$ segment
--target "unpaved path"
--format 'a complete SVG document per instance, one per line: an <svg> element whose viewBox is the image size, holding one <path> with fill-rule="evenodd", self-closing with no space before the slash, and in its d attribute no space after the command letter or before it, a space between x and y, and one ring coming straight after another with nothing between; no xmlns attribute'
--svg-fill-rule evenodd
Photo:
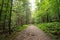
<svg viewBox="0 0 60 40"><path fill-rule="evenodd" d="M35 26L34 25L30 25L29 27L24 30L20 32L19 32L18 36L15 36L17 37L13 40L51 40L51 38L47 35L45 34L47 33L45 33L41 30Z"/></svg>

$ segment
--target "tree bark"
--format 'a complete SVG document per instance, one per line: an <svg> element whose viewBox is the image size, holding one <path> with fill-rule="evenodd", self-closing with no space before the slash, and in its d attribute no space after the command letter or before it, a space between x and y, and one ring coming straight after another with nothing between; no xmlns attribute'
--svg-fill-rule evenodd
<svg viewBox="0 0 60 40"><path fill-rule="evenodd" d="M11 22L12 10L12 6L13 0L11 0L10 9L10 13L9 24L9 34L11 34Z"/></svg>

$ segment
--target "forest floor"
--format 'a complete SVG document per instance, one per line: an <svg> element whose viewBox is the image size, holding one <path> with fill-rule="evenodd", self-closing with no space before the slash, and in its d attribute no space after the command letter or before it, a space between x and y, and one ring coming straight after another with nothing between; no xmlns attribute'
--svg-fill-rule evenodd
<svg viewBox="0 0 60 40"><path fill-rule="evenodd" d="M12 40L52 40L49 36L37 27L33 25L29 25L27 28L18 33L18 35Z"/></svg>

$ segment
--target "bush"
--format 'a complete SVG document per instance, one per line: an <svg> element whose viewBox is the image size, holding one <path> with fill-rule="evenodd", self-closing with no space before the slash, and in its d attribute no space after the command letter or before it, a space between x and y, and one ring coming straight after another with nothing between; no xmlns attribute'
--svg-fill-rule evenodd
<svg viewBox="0 0 60 40"><path fill-rule="evenodd" d="M60 23L58 22L54 22L52 23L47 23L37 24L38 27L44 31L49 34L55 35L59 35L60 33Z"/></svg>

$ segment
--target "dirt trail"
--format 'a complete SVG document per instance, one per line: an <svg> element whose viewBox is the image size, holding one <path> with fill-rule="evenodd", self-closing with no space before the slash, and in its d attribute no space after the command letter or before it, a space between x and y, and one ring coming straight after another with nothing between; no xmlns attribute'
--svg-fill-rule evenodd
<svg viewBox="0 0 60 40"><path fill-rule="evenodd" d="M16 38L13 40L51 40L51 38L47 35L45 34L47 33L45 33L41 30L35 26L34 25L30 25L29 27L18 33L18 37L17 35Z"/></svg>

